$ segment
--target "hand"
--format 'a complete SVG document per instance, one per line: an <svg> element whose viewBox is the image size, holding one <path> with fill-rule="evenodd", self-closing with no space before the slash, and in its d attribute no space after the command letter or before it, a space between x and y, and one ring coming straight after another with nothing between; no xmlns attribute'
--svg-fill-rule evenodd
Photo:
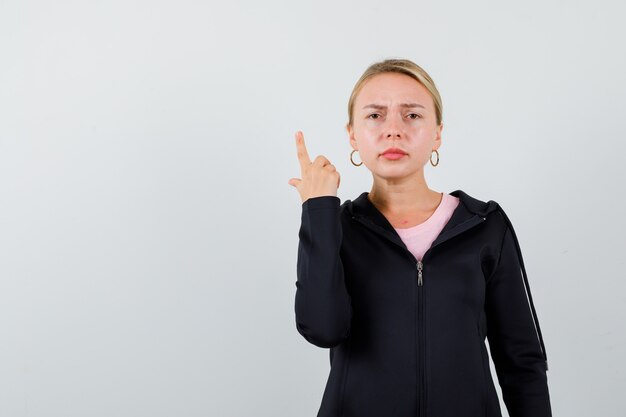
<svg viewBox="0 0 626 417"><path fill-rule="evenodd" d="M302 179L292 178L287 182L298 189L303 203L309 198L321 196L337 196L337 192L340 182L340 174L327 158L319 154L312 163L310 159L304 141L303 132L299 131L295 135L296 139L297 153L298 159L300 163Z"/></svg>

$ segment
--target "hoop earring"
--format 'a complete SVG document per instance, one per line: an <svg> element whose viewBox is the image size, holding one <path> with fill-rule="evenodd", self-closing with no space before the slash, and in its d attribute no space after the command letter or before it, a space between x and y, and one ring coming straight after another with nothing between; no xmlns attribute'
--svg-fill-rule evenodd
<svg viewBox="0 0 626 417"><path fill-rule="evenodd" d="M356 153L357 151L358 150L353 150L350 155L350 159L351 163L355 166L359 166L363 164L362 160L359 164L357 164L353 161L352 157L355 151Z"/></svg>
<svg viewBox="0 0 626 417"><path fill-rule="evenodd" d="M430 160L431 165L433 166L437 166L439 162L439 154L437 150L433 150L431 153ZM432 155L434 151L437 155L437 163L433 164L432 159Z"/></svg>

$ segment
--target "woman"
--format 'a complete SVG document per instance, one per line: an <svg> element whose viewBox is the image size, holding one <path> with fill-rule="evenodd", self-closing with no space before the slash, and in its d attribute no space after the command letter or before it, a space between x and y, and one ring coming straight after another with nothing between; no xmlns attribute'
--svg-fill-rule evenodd
<svg viewBox="0 0 626 417"><path fill-rule="evenodd" d="M489 365L489 356L484 342L487 337L506 407L511 417L549 417L551 410L547 380L547 358L524 267L521 252L512 224L498 203L481 201L458 189L448 194L431 190L424 181L424 164L438 165L442 126L442 100L429 74L409 60L391 59L371 65L356 84L349 101L347 130L353 150L349 157L354 166L365 165L373 175L372 190L341 204L337 194L341 176L327 158L321 155L310 161L301 131L295 134L302 177L289 179L289 184L296 187L302 199L302 219L299 235L295 308L297 330L309 343L330 349L331 368L317 417L455 417L502 416ZM353 153L359 152L362 163L354 163Z"/></svg>

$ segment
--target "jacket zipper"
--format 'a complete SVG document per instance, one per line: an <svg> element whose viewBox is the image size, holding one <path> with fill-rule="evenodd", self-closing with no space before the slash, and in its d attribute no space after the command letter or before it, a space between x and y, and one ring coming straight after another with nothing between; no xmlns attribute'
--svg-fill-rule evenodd
<svg viewBox="0 0 626 417"><path fill-rule="evenodd" d="M420 344L418 350L418 381L419 379L418 412L417 417L426 417L425 408L425 371L426 363L425 359L424 320L423 269L424 261L431 250L436 246L470 229L486 220L486 217L475 214L474 216L442 234L437 237L431 246L424 254L421 260L417 260L413 254L406 247L406 245L402 246L384 233L381 233L380 227L363 218L356 216L351 216L370 229L385 237L397 245L402 247L417 267L417 280L418 302L417 310L418 316L418 331Z"/></svg>
<svg viewBox="0 0 626 417"><path fill-rule="evenodd" d="M423 264L421 260L417 260L418 274L417 290L418 294L418 303L417 307L418 311L418 331L419 337L418 360L418 368L419 388L418 416L425 416L425 366L426 368L425 353L424 326L424 311L423 278Z"/></svg>

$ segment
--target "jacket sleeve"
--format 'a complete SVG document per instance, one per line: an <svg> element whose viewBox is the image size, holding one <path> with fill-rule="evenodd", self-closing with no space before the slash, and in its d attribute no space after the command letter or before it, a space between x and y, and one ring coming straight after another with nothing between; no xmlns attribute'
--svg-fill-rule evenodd
<svg viewBox="0 0 626 417"><path fill-rule="evenodd" d="M521 252L514 230L506 215L502 212L507 223L497 264L495 269L487 281L485 307L487 319L487 334L490 349L504 400L510 417L551 417L551 407L547 382L547 358L526 275Z"/></svg>
<svg viewBox="0 0 626 417"><path fill-rule="evenodd" d="M307 199L302 205L301 226L299 232L295 309L296 329L309 342L319 347L328 348L336 346L346 339L349 333L352 314L351 301L345 285L343 265L340 256L340 250L342 239L342 232L340 220L340 199L335 196L320 196Z"/></svg>

